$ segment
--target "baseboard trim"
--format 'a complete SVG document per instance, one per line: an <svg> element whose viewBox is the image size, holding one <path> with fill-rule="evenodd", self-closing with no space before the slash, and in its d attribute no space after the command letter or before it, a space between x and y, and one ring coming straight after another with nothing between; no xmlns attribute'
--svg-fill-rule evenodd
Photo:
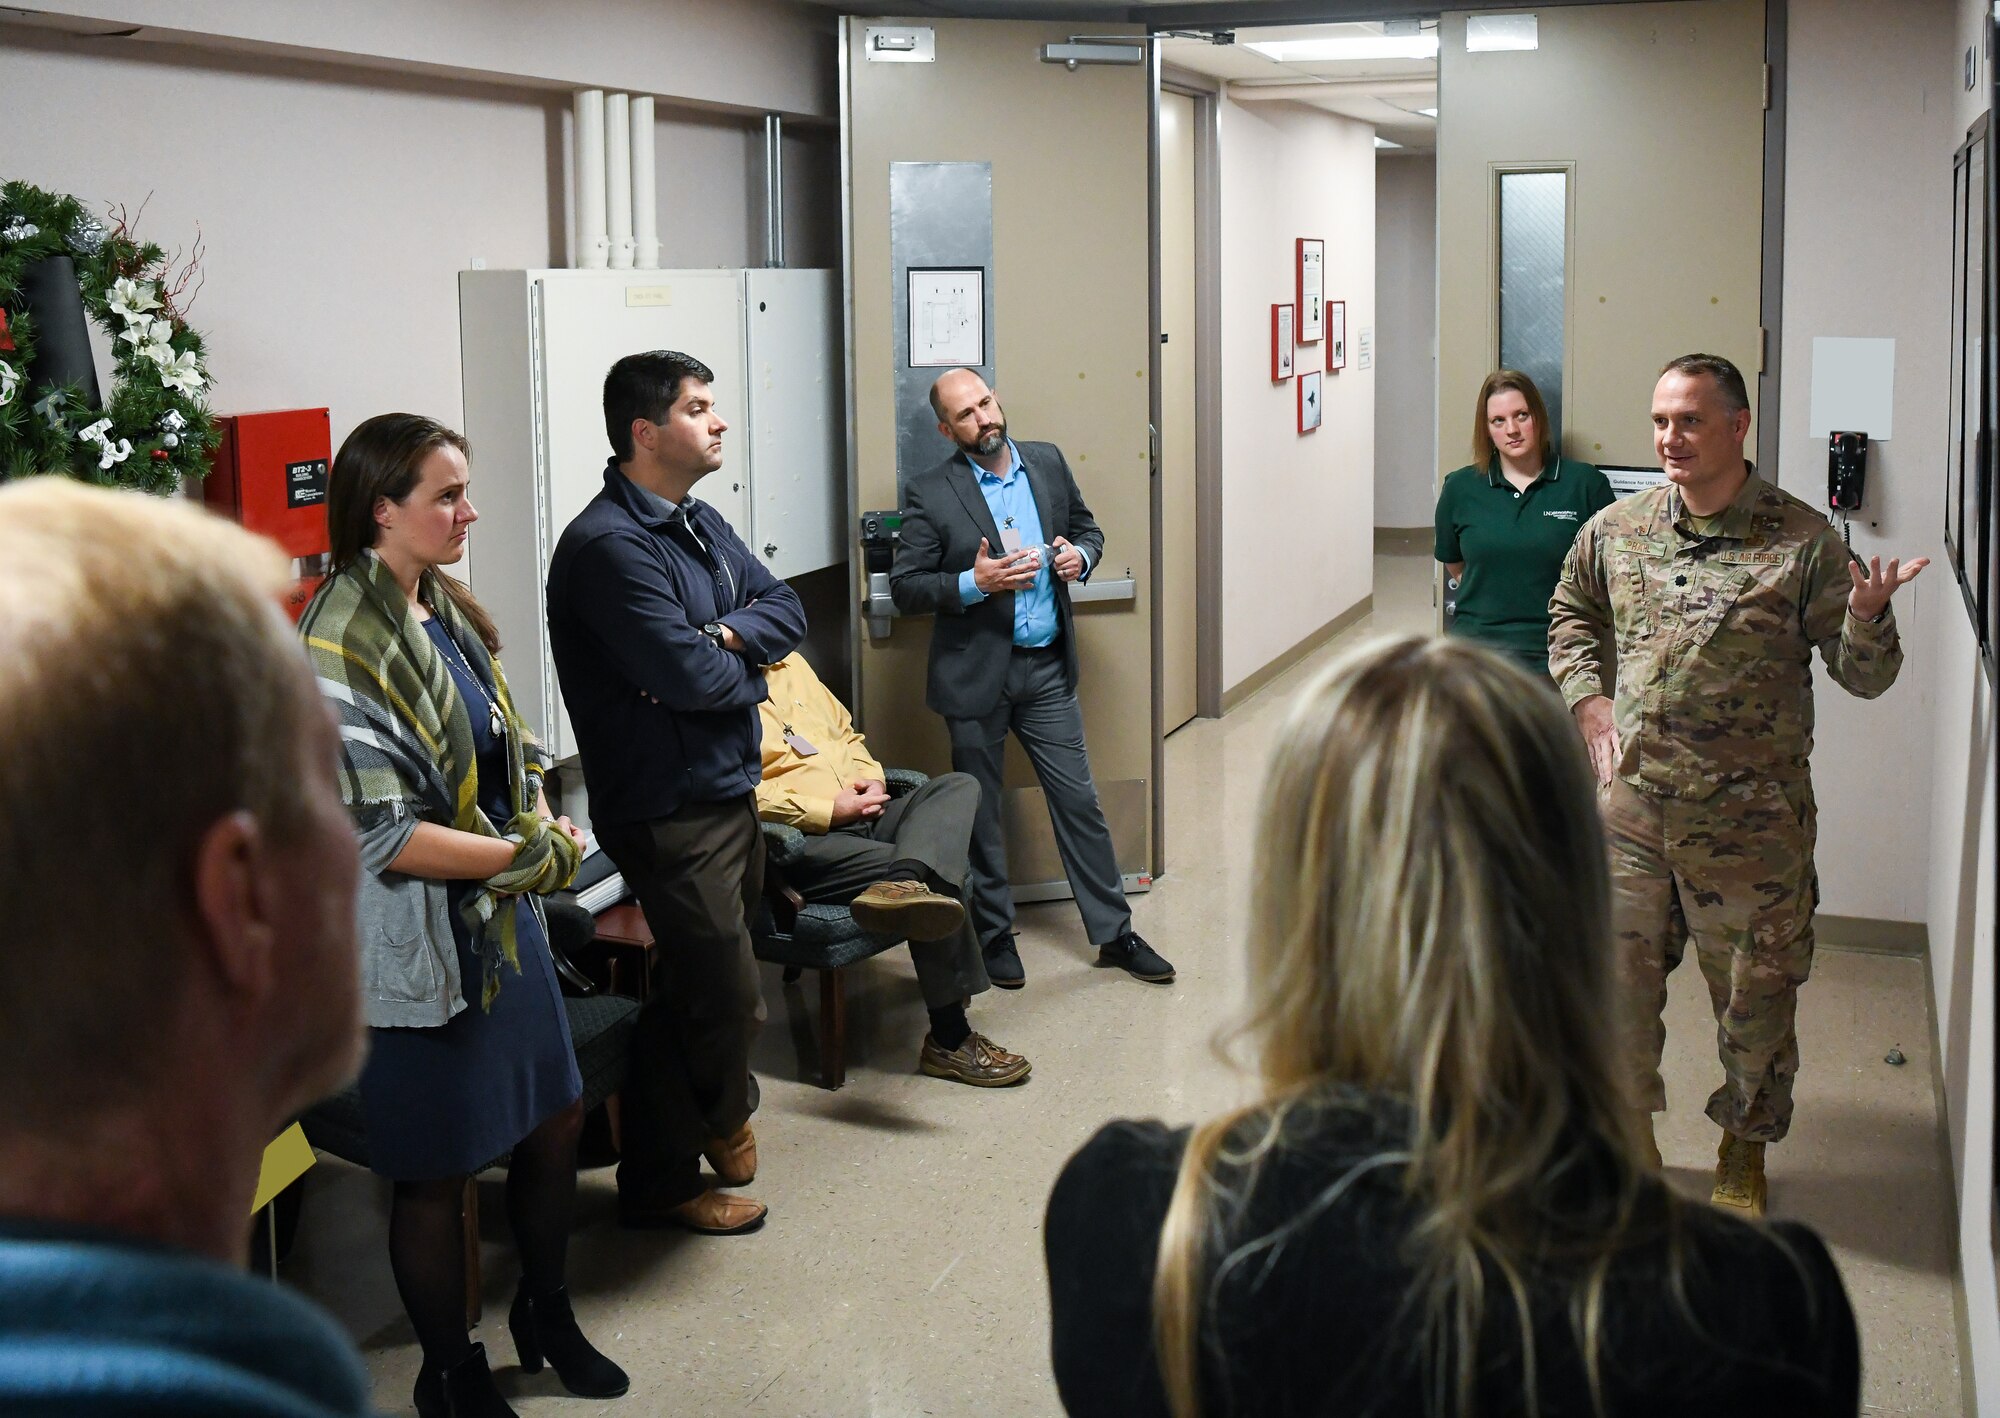
<svg viewBox="0 0 2000 1418"><path fill-rule="evenodd" d="M1925 923L1884 920L1818 913L1814 919L1815 945L1832 949L1915 958L1928 956L1928 932Z"/></svg>
<svg viewBox="0 0 2000 1418"><path fill-rule="evenodd" d="M1419 554L1427 552L1433 548L1434 529L1429 527L1402 528L1377 526L1374 530L1374 548L1377 553L1396 554Z"/></svg>
<svg viewBox="0 0 2000 1418"><path fill-rule="evenodd" d="M1968 1299L1966 1294L1960 1223L1960 1197L1951 1139L1952 1120L1949 1112L1932 956L1927 950L1922 958L1929 1034L1930 1069L1941 1167L1951 1193L1952 1202L1948 1219L1955 1327L1957 1332L1962 1418L1979 1418L1972 1352Z"/></svg>
<svg viewBox="0 0 2000 1418"><path fill-rule="evenodd" d="M1373 592L1234 686L1224 691L1222 699L1222 714L1227 715L1305 659L1372 612Z"/></svg>

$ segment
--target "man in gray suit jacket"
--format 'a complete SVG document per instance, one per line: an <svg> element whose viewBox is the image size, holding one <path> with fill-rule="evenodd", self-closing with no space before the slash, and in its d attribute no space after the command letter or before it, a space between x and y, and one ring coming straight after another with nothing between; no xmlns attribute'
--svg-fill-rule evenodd
<svg viewBox="0 0 2000 1418"><path fill-rule="evenodd" d="M947 721L954 769L977 778L982 792L970 850L975 879L967 899L993 985L1018 989L1026 980L1011 934L1013 917L1000 815L1005 739L1010 729L1027 751L1046 796L1059 852L1100 966L1122 968L1143 982L1172 982L1175 970L1133 930L1110 835L1091 775L1077 695L1078 669L1068 585L1088 575L1102 556L1103 538L1059 449L1050 443L1013 443L997 398L975 372L958 368L937 379L930 394L941 432L961 451L910 481L891 579L894 602L905 614L936 613L928 671L927 704Z"/></svg>

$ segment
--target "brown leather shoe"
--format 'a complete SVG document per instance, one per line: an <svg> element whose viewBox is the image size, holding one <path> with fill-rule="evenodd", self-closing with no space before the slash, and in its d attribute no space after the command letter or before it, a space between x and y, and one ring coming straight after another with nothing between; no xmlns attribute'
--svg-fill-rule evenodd
<svg viewBox="0 0 2000 1418"><path fill-rule="evenodd" d="M727 1187L746 1186L754 1180L757 1168L757 1152L756 1141L750 1125L746 1123L731 1137L712 1141L703 1154L715 1173L720 1185Z"/></svg>
<svg viewBox="0 0 2000 1418"><path fill-rule="evenodd" d="M693 1199L671 1208L664 1213L671 1223L700 1234L729 1235L745 1233L760 1228L769 1210L762 1202L710 1188Z"/></svg>
<svg viewBox="0 0 2000 1418"><path fill-rule="evenodd" d="M868 932L921 941L943 939L959 929L965 919L963 906L952 898L932 891L916 881L891 880L875 882L854 898L849 907L857 925Z"/></svg>
<svg viewBox="0 0 2000 1418"><path fill-rule="evenodd" d="M1016 1084L1027 1078L1032 1066L1025 1057L1006 1051L981 1034L973 1031L958 1049L945 1051L930 1034L926 1033L920 1056L920 1071L924 1074L981 1087L1002 1087Z"/></svg>

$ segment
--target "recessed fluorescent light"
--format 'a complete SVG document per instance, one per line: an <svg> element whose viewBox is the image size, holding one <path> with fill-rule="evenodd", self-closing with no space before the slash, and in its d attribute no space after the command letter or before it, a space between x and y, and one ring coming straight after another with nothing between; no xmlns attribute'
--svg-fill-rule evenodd
<svg viewBox="0 0 2000 1418"><path fill-rule="evenodd" d="M1468 52L1530 51L1538 49L1538 18L1534 13L1467 16L1466 47Z"/></svg>
<svg viewBox="0 0 2000 1418"><path fill-rule="evenodd" d="M1438 115L1438 109L1434 107L1415 110L1420 115L1436 119Z"/></svg>
<svg viewBox="0 0 2000 1418"><path fill-rule="evenodd" d="M1354 36L1246 43L1244 47L1280 63L1307 63L1352 60L1411 59L1435 59L1438 52L1438 38L1434 31L1408 36Z"/></svg>
<svg viewBox="0 0 2000 1418"><path fill-rule="evenodd" d="M1377 149L1399 149L1405 146L1376 135L1373 146Z"/></svg>

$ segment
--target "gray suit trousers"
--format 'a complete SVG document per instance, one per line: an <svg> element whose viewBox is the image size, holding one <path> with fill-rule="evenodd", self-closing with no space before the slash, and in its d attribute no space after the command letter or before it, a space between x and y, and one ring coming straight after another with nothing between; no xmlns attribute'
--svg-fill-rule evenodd
<svg viewBox="0 0 2000 1418"><path fill-rule="evenodd" d="M1046 798L1060 856L1091 944L1113 943L1132 927L1113 844L1090 770L1080 706L1069 681L1060 646L1037 650L1013 649L1001 702L989 715L966 719L948 718L953 768L978 780L981 798L970 849L975 880L969 905L980 942L989 943L1010 929L1014 918L1001 818L1005 740L1010 729L1026 749Z"/></svg>
<svg viewBox="0 0 2000 1418"><path fill-rule="evenodd" d="M911 793L890 801L879 818L853 823L821 835L807 834L805 852L783 868L786 880L810 902L844 905L877 880L897 860L921 861L931 876L926 886L965 901L969 840L980 795L978 784L961 773L935 777ZM942 940L908 942L926 1007L945 1008L990 987L969 911L966 924Z"/></svg>

